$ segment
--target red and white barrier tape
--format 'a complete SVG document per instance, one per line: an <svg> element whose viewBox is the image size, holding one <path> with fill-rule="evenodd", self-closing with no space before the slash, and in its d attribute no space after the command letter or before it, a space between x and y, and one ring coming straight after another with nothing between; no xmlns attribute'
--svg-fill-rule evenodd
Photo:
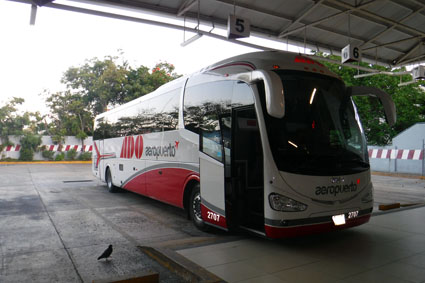
<svg viewBox="0 0 425 283"><path fill-rule="evenodd" d="M72 149L74 149L78 152L82 151L85 152L92 152L93 148L93 146L91 145L83 145L85 146L79 145L62 145L62 147L61 151L68 151ZM14 152L20 151L21 147L19 144L15 146L7 146L2 150L7 152L16 151ZM45 146L46 150L53 151L59 151L59 145L43 145L41 146Z"/></svg>
<svg viewBox="0 0 425 283"><path fill-rule="evenodd" d="M424 156L424 154L423 150L417 149L418 150L396 149L369 149L368 153L370 158L385 159L393 159L414 160L423 160Z"/></svg>

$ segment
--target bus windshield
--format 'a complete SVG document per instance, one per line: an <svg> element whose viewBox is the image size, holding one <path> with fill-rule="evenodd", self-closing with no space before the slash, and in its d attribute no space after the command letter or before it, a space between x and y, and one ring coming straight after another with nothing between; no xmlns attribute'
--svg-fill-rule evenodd
<svg viewBox="0 0 425 283"><path fill-rule="evenodd" d="M346 94L346 88L342 81L335 78L313 73L277 70L276 72L281 78L283 83L285 99L285 117L278 119L265 114L266 124L270 145L274 160L279 170L298 174L324 176L331 175L347 175L361 172L369 169L366 141L355 106L350 96Z"/></svg>

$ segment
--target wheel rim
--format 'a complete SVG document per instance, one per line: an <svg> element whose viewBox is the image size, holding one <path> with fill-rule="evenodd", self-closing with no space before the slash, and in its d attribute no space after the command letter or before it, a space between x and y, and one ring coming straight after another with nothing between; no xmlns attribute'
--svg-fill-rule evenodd
<svg viewBox="0 0 425 283"><path fill-rule="evenodd" d="M112 186L111 176L110 171L108 171L107 176L107 184L108 188L111 188Z"/></svg>
<svg viewBox="0 0 425 283"><path fill-rule="evenodd" d="M201 208L201 200L200 193L197 193L194 198L193 201L192 206L193 214L197 221L202 221Z"/></svg>

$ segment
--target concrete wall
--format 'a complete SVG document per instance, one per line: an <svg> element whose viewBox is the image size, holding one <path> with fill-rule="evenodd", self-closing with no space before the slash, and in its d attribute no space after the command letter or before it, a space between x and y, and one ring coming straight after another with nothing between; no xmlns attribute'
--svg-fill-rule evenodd
<svg viewBox="0 0 425 283"><path fill-rule="evenodd" d="M66 149L76 148L76 150L80 152L85 151L92 151L92 137L89 137L84 140L84 144L87 147L83 148L82 145L81 140L73 136L65 136L65 142L63 143L62 152L66 152ZM10 136L9 140L15 145L10 148L5 147L0 154L0 159L10 158L15 159L19 159L20 153L20 137L14 136ZM60 153L58 150L58 145L54 145L54 144L50 136L42 136L42 141L41 146L45 145L48 150L56 152L54 156ZM42 156L42 152L34 152L34 160L46 160ZM1 138L0 140L0 144L2 144Z"/></svg>
<svg viewBox="0 0 425 283"><path fill-rule="evenodd" d="M411 127L400 133L400 134L393 138L393 144L389 146L368 146L369 150L369 155L371 167L373 171L392 172L425 175L424 149L425 135L425 123L417 123ZM372 156L373 149L376 156L376 150L382 150L382 154L375 157ZM413 158L413 154L406 154L407 151L413 152L414 149L415 155Z"/></svg>

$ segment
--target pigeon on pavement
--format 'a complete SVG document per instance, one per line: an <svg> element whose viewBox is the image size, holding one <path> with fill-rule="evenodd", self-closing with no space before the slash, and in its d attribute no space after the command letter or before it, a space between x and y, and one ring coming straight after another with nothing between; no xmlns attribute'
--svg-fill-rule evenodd
<svg viewBox="0 0 425 283"><path fill-rule="evenodd" d="M99 260L103 258L105 258L107 261L108 257L112 256L111 255L113 250L112 245L108 245L110 246L98 257L98 261Z"/></svg>

